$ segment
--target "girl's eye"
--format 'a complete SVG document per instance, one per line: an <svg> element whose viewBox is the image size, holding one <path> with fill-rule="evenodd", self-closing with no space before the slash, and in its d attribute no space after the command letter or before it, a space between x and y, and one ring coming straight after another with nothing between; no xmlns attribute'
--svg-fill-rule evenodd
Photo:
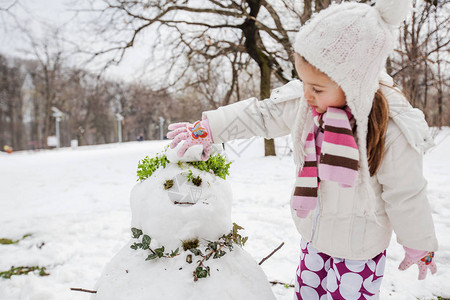
<svg viewBox="0 0 450 300"><path fill-rule="evenodd" d="M323 91L319 90L315 89L317 88L313 88L313 92L317 94L321 93Z"/></svg>

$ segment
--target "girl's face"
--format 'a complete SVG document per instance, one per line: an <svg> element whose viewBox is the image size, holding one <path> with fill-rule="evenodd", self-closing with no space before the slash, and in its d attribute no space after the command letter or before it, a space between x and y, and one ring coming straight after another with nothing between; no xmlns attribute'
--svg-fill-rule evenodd
<svg viewBox="0 0 450 300"><path fill-rule="evenodd" d="M306 61L297 53L295 53L295 67L299 77L303 84L304 97L310 106L315 109L319 113L326 113L328 106L341 108L346 105L346 100L345 95L342 89L324 73L320 71Z"/></svg>

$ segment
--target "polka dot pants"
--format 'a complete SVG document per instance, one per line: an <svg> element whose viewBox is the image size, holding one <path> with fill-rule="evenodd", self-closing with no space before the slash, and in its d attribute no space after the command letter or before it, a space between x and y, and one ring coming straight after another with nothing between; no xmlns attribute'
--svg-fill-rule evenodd
<svg viewBox="0 0 450 300"><path fill-rule="evenodd" d="M386 256L386 250L381 253L372 259L366 260L350 260L331 257L323 253L319 252L308 242L301 240L301 251L300 264L297 270L295 286L295 292L294 299L317 300L353 299L357 300L366 299L379 299L379 291L384 272Z"/></svg>

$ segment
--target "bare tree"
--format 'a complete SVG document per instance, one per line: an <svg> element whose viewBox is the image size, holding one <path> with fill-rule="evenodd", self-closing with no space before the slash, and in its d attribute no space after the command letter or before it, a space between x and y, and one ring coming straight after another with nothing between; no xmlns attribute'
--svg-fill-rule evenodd
<svg viewBox="0 0 450 300"><path fill-rule="evenodd" d="M128 49L134 46L139 39L145 37L154 41L150 45L154 67L160 67L158 60L163 61L167 71L163 86L170 87L182 81L183 87L193 87L202 94L211 107L221 106L241 99L239 82L240 77L250 72L255 63L259 71L259 92L261 100L269 97L273 76L278 82L285 83L295 77L292 41L300 25L310 18L313 13L325 8L331 4L331 0L307 0L301 9L295 0L230 0L224 1L172 0L143 2L128 0L104 1L103 7L95 9L100 15L95 18L101 22L99 31L106 37L106 42L110 45L94 52L93 57L108 55L109 59L105 66L120 63ZM265 155L275 155L274 141L265 141ZM120 38L111 40L112 36Z"/></svg>
<svg viewBox="0 0 450 300"><path fill-rule="evenodd" d="M24 79L18 67L12 66L10 67L6 58L0 55L0 145L2 146L7 144L14 147L21 148L22 137L21 134L21 116L20 112L21 108L21 87Z"/></svg>
<svg viewBox="0 0 450 300"><path fill-rule="evenodd" d="M412 105L418 107L424 111L430 124L440 126L450 124L449 116L445 117L445 108L448 104L448 90L450 82L449 73L449 62L448 57L450 40L449 36L450 26L450 20L448 16L450 12L450 1L413 1L414 9L410 18L405 21L400 31L397 54L392 57L390 66L393 77L401 85L403 90L407 95Z"/></svg>

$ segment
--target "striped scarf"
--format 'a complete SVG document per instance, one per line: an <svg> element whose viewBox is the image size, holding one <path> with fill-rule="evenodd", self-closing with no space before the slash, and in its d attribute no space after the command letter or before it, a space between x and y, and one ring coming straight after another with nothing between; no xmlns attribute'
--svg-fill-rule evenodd
<svg viewBox="0 0 450 300"><path fill-rule="evenodd" d="M357 178L357 172L359 161L359 153L357 145L353 136L351 121L353 117L348 106L341 108L328 107L327 111L323 114L319 114L313 109L314 125L308 135L304 146L306 155L303 168L300 168L296 182L293 196L292 207L296 212L298 217L304 218L308 215L309 211L315 209L317 202L318 188L321 180L326 180L336 182L345 187L349 187L354 185Z"/></svg>

